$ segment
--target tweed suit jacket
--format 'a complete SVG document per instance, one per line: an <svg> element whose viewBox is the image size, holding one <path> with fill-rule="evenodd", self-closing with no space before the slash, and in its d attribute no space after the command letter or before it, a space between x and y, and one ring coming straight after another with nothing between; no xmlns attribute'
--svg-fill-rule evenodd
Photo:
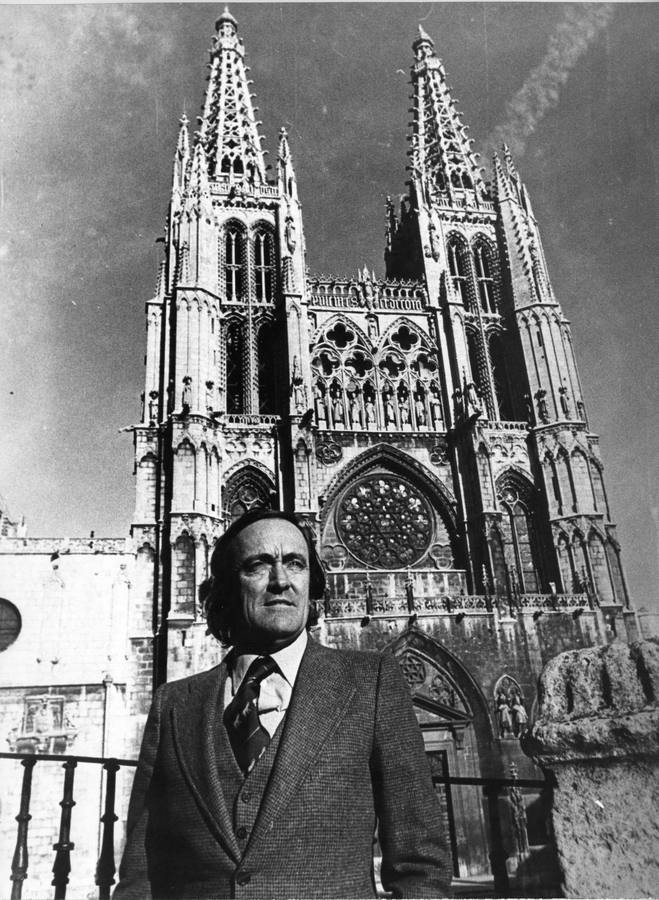
<svg viewBox="0 0 659 900"><path fill-rule="evenodd" d="M268 785L246 846L239 847L219 778L215 736L227 674L225 662L208 672L159 687L147 722L129 810L127 841L114 900L142 900L146 898L339 898L374 897L373 838L376 822L383 859L381 876L384 887L398 897L445 897L450 877L439 809L409 693L393 655L327 649L310 640L300 667Z"/></svg>

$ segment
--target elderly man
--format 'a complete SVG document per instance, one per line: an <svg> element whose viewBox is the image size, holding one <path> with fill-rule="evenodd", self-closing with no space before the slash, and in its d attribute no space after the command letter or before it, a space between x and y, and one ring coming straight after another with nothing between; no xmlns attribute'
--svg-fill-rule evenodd
<svg viewBox="0 0 659 900"><path fill-rule="evenodd" d="M217 668L158 689L147 724L128 816L128 838L115 899L130 898L355 898L374 897L373 846L376 829L382 852L381 883L396 897L444 897L449 881L440 814L410 696L392 655L326 649L307 637L311 600L322 597L325 577L310 539L293 516L281 512L250 512L232 524L217 544L211 561L212 583L207 608L210 631L232 650Z"/></svg>

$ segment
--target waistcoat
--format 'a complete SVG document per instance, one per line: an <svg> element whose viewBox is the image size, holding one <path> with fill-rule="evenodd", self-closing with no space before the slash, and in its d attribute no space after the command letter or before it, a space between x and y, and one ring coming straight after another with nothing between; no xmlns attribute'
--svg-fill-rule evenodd
<svg viewBox="0 0 659 900"><path fill-rule="evenodd" d="M218 772L227 806L232 815L234 832L241 848L245 848L252 832L271 773L285 722L285 717L278 727L266 750L246 778L237 763L222 719L218 716L217 741Z"/></svg>

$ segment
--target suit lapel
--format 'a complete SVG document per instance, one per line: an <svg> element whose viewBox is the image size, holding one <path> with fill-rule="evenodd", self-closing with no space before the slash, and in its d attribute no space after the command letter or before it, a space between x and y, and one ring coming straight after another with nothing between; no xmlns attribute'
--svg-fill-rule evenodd
<svg viewBox="0 0 659 900"><path fill-rule="evenodd" d="M302 660L285 720L281 741L249 845L253 847L285 809L316 760L323 746L339 725L357 689L355 683L346 685L346 673L340 663L340 656L310 640Z"/></svg>
<svg viewBox="0 0 659 900"><path fill-rule="evenodd" d="M207 679L189 681L187 703L172 711L172 726L174 742L179 761L188 785L208 823L227 852L238 862L242 855L234 833L232 819L226 803L219 777L216 749L218 718L223 701L227 672L226 660L213 670Z"/></svg>

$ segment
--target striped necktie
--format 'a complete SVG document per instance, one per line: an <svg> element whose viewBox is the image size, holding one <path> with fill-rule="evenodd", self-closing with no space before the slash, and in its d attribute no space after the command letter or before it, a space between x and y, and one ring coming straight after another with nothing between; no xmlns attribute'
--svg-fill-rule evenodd
<svg viewBox="0 0 659 900"><path fill-rule="evenodd" d="M235 758L243 773L247 776L270 743L270 735L260 722L257 707L261 683L268 675L277 670L277 664L270 656L257 658L249 667L235 695L225 710L223 719Z"/></svg>

